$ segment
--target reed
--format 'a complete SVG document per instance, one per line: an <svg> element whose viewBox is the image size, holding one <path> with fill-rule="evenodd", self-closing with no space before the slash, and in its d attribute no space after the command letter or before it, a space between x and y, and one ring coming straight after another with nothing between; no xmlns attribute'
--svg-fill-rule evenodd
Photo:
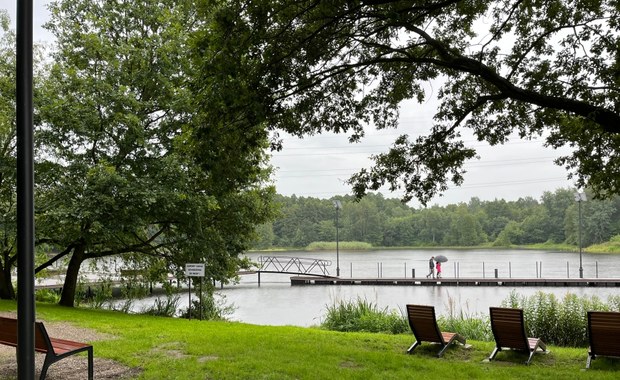
<svg viewBox="0 0 620 380"><path fill-rule="evenodd" d="M528 335L542 338L545 342L556 345L574 347L583 347L587 345L587 311L620 311L620 296L612 296L605 302L596 296L578 296L574 294L568 293L560 300L555 295L542 292L538 292L528 297L513 292L501 303L503 307L519 308L524 310L524 317Z"/></svg>
<svg viewBox="0 0 620 380"><path fill-rule="evenodd" d="M321 327L328 330L348 332L363 332L386 333L396 334L405 333L409 331L408 323L403 314L395 311L390 311L386 308L380 308L374 303L358 297L355 301L343 301L327 306L326 319L322 322Z"/></svg>
<svg viewBox="0 0 620 380"><path fill-rule="evenodd" d="M488 316L481 313L473 313L469 311L468 302L463 303L459 302L452 296L448 296L448 311L446 315L442 315L438 317L438 325L442 331L447 331L456 332L470 339L484 341L489 341L493 339Z"/></svg>

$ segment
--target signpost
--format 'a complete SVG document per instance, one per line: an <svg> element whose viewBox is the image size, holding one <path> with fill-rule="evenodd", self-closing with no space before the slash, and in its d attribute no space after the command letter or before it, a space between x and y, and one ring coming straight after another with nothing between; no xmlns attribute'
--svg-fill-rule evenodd
<svg viewBox="0 0 620 380"><path fill-rule="evenodd" d="M191 278L188 277L200 277L199 300L200 298L200 320L202 320L202 280L205 274L205 263L186 263L185 269L185 273L188 278L189 299L188 316L189 320L191 320L191 303L192 305L191 296Z"/></svg>

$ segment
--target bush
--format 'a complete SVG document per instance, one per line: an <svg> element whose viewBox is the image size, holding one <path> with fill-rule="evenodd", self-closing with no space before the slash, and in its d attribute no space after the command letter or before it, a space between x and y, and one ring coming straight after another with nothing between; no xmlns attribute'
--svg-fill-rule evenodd
<svg viewBox="0 0 620 380"><path fill-rule="evenodd" d="M401 313L394 311L388 311L387 308L381 309L374 303L359 298L355 301L344 301L339 303L327 306L326 318L321 325L322 328L329 330L349 332L355 331L362 332L389 333L394 334L409 332L409 327L405 316Z"/></svg>
<svg viewBox="0 0 620 380"><path fill-rule="evenodd" d="M177 314L178 306L181 298L177 295L168 294L165 299L158 297L154 302L153 306L146 307L140 312L143 314L157 316L173 317Z"/></svg>
<svg viewBox="0 0 620 380"><path fill-rule="evenodd" d="M60 300L60 294L58 291L51 289L38 289L35 293L35 299L37 302L54 303L58 303Z"/></svg>
<svg viewBox="0 0 620 380"><path fill-rule="evenodd" d="M529 297L519 296L516 292L512 292L507 299L502 302L502 307L523 308L526 327L526 331L529 336L539 337L547 343L563 346L583 347L587 345L587 311L620 311L620 297L616 296L609 297L607 304L603 302L596 296L589 297L585 296L581 297L569 293L560 301L552 294L547 294L543 292L539 292Z"/></svg>
<svg viewBox="0 0 620 380"><path fill-rule="evenodd" d="M227 317L233 313L235 308L234 305L226 305L226 297L223 295L217 295L217 300L213 288L207 287L202 293L202 304L200 300L192 300L191 310L189 307L180 312L180 318L189 318L191 314L191 319L214 320L227 320ZM197 295L200 296L199 292Z"/></svg>

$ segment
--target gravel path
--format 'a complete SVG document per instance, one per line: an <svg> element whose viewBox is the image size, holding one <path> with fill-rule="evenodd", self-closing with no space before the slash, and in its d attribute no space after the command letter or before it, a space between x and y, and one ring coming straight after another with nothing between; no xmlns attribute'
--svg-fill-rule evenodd
<svg viewBox="0 0 620 380"><path fill-rule="evenodd" d="M47 322L42 319L50 336L58 338L83 342L89 342L114 339L114 334L103 334L89 329L78 327L66 322ZM80 380L87 379L87 356L73 355L51 365L48 370L46 380ZM137 368L130 368L109 359L98 358L95 349L94 354L94 379L130 379L136 377L141 371ZM16 349L10 346L0 345L0 379L12 380L17 379L17 370ZM35 357L35 369L37 379L40 372L45 355L37 353ZM0 312L0 316L17 317L15 312Z"/></svg>

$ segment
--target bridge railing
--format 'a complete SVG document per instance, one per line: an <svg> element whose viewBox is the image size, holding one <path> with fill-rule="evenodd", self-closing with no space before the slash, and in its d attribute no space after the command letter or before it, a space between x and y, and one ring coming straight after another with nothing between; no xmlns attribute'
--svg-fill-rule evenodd
<svg viewBox="0 0 620 380"><path fill-rule="evenodd" d="M333 263L329 260L309 258L292 257L286 256L260 256L258 259L260 266L258 270L261 272L289 273L309 275L313 275L330 276L327 268Z"/></svg>

